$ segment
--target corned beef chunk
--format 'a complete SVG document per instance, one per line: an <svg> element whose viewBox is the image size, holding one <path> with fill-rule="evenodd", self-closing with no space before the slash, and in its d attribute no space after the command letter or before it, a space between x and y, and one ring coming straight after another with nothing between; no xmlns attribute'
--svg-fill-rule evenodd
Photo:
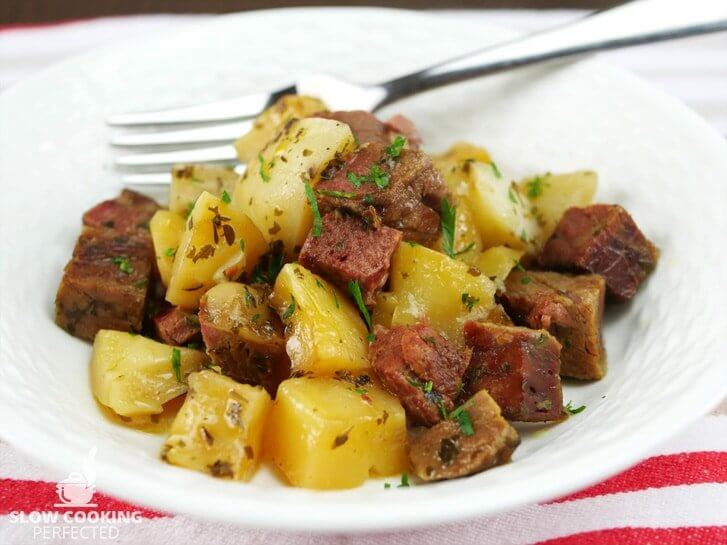
<svg viewBox="0 0 727 545"><path fill-rule="evenodd" d="M504 419L497 404L485 390L481 390L469 399L460 410L467 415L466 421L471 427L464 428L459 418L446 419L430 428L416 428L410 433L408 445L409 455L415 474L420 478L428 481L461 477L482 471L509 461L515 448L519 445L520 441L517 431Z"/></svg>
<svg viewBox="0 0 727 545"><path fill-rule="evenodd" d="M139 333L142 328L145 303L152 266L153 251L148 233L137 232L122 233L106 228L85 228L78 240L71 260L67 265L56 296L56 323L73 335L88 340L93 340L97 331L101 329L111 329Z"/></svg>
<svg viewBox="0 0 727 545"><path fill-rule="evenodd" d="M387 147L381 144L367 144L349 155L340 167L317 185L319 205L323 213L341 209L360 216L373 226L383 224L402 231L405 239L427 244L433 242L439 234L440 224L439 212L442 200L446 195L446 188L440 174L426 154L403 148L395 158L387 151Z"/></svg>
<svg viewBox="0 0 727 545"><path fill-rule="evenodd" d="M513 271L506 280L506 290L497 296L514 322L535 329L546 329L562 344L560 375L581 379L601 379L606 373L606 358L601 335L601 326L604 306L605 282L600 275L569 275L552 272Z"/></svg>
<svg viewBox="0 0 727 545"><path fill-rule="evenodd" d="M425 323L409 326L399 326L388 330L378 325L375 331L376 339L370 347L369 356L375 371L385 388L400 400L407 414L414 422L430 426L442 420L442 412L453 410L454 401L461 389L461 379L469 361L469 351L463 355L459 353L440 335Z"/></svg>
<svg viewBox="0 0 727 545"><path fill-rule="evenodd" d="M368 225L358 217L332 211L322 218L323 229L320 236L315 237L310 233L302 248L299 258L300 263L307 268L321 275L347 292L349 281L354 280L359 282L366 306L375 305L377 294L387 281L391 257L402 237L401 232L386 226L374 227Z"/></svg>
<svg viewBox="0 0 727 545"><path fill-rule="evenodd" d="M324 112L316 113L315 117L331 119L347 124L360 144L375 143L387 145L398 135L404 136L407 140L408 148L417 149L421 143L421 138L413 122L401 114L394 116L386 122L382 122L369 112L358 110L356 111L344 111Z"/></svg>
<svg viewBox="0 0 727 545"><path fill-rule="evenodd" d="M509 420L533 422L559 420L563 415L562 389L559 375L561 346L547 331L472 321L465 323L464 332L467 345L472 348L471 360L464 379L466 395L472 395L483 389L489 393L501 408L504 416Z"/></svg>
<svg viewBox="0 0 727 545"><path fill-rule="evenodd" d="M123 190L119 197L105 201L93 207L84 214L82 220L84 225L90 227L103 227L112 229L121 233L127 233L142 229L147 229L148 223L159 207L152 199L130 190Z"/></svg>
<svg viewBox="0 0 727 545"><path fill-rule="evenodd" d="M201 332L199 318L195 313L184 310L178 307L174 306L154 316L153 320L155 333L158 338L163 342L170 345L181 346L201 341Z"/></svg>
<svg viewBox="0 0 727 545"><path fill-rule="evenodd" d="M571 208L565 212L555 231L544 247L539 259L544 268L599 274L605 278L609 299L619 302L625 302L632 298L647 275L655 268L658 258L658 249L645 237L626 210L617 205L598 204L582 208Z"/></svg>

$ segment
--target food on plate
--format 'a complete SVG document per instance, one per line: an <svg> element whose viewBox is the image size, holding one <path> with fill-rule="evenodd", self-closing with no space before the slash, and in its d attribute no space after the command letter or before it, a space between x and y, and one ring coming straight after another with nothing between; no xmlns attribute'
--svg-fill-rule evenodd
<svg viewBox="0 0 727 545"><path fill-rule="evenodd" d="M560 374L560 359L561 345L547 331L483 322L469 321L464 326L466 343L473 351L464 381L464 391L471 394L483 390L487 391L501 408L503 416L509 420L530 422L559 420L564 416Z"/></svg>
<svg viewBox="0 0 727 545"><path fill-rule="evenodd" d="M206 192L218 197L222 198L224 194L232 195L235 183L239 177L232 167L228 167L203 164L199 165L190 165L176 166L172 168L172 178L169 199L169 212L187 217L197 199L202 193Z"/></svg>
<svg viewBox="0 0 727 545"><path fill-rule="evenodd" d="M360 485L370 476L386 476L405 471L407 466L407 432L405 414L398 400L375 384L370 375L350 373L343 371L329 378L294 378L283 382L278 389L266 431L265 448L272 462L291 484L308 488L323 489L351 488Z"/></svg>
<svg viewBox="0 0 727 545"><path fill-rule="evenodd" d="M506 281L506 288L498 297L509 315L516 323L535 329L546 329L562 344L560 373L564 376L582 379L600 379L606 374L606 356L602 338L601 327L604 309L605 282L602 276L594 275L567 275L562 273L523 270L513 272Z"/></svg>
<svg viewBox="0 0 727 545"><path fill-rule="evenodd" d="M110 408L119 415L129 417L134 416L158 414L162 412L164 404L187 391L187 375L200 369L208 360L204 352L182 347L172 347L138 335L114 330L101 330L96 335L93 347L93 357L91 363L91 381L93 394L100 403Z"/></svg>
<svg viewBox="0 0 727 545"><path fill-rule="evenodd" d="M272 288L263 284L247 285L235 282L227 282L218 285L209 290L200 300L199 320L206 350L213 364L219 367L222 373L240 382L255 385L262 385L273 397L279 383L289 377L291 364L285 348L285 338L281 319L268 303Z"/></svg>
<svg viewBox="0 0 727 545"><path fill-rule="evenodd" d="M373 477L413 473L418 483L466 476L509 462L521 439L511 423L556 424L573 413L563 406L562 378L597 380L606 374L606 356L601 330L606 303L631 299L657 262L659 252L620 205L592 204L598 183L595 172L546 173L517 180L483 148L463 142L430 157L413 122L400 114L384 121L364 111L331 111L317 98L285 95L263 112L235 145L246 172L213 165L178 165L173 168L168 210L130 190L85 212L81 233L56 295L56 322L71 334L94 342L91 366L92 392L103 408L132 429L175 417L161 453L163 461L221 478L248 481L267 460L290 485L315 489L352 488Z"/></svg>
<svg viewBox="0 0 727 545"><path fill-rule="evenodd" d="M310 233L300 252L299 260L302 265L327 279L343 290L347 290L349 282L358 282L362 292L364 303L368 306L374 306L378 294L388 279L391 257L402 238L402 232L384 225L370 226L359 218L334 211L323 216L321 224L321 233Z"/></svg>
<svg viewBox="0 0 727 545"><path fill-rule="evenodd" d="M172 464L208 473L216 477L249 480L254 475L261 460L263 431L271 406L271 398L263 388L239 383L232 379L210 370L203 370L189 375L187 396L174 421L161 452L161 458Z"/></svg>
<svg viewBox="0 0 727 545"><path fill-rule="evenodd" d="M424 481L447 479L461 477L482 471L509 461L513 452L520 442L518 433L501 414L500 408L486 390L480 390L465 403L449 414L448 418L429 428L414 429L409 440L409 455L415 474Z"/></svg>
<svg viewBox="0 0 727 545"><path fill-rule="evenodd" d="M443 337L425 323L408 326L400 326L387 330L380 326L375 329L376 337L370 348L369 355L373 368L386 390L396 396L405 408L407 415L412 422L431 426L442 420L443 415L454 408L454 401L462 388L462 376L469 363L469 350L459 352Z"/></svg>
<svg viewBox="0 0 727 545"><path fill-rule="evenodd" d="M605 279L608 297L616 302L625 302L632 298L648 274L655 268L658 257L658 251L655 245L645 237L626 210L617 205L598 204L583 208L569 208L563 215L554 232L543 249L539 259L544 267L579 272L590 272L601 276Z"/></svg>

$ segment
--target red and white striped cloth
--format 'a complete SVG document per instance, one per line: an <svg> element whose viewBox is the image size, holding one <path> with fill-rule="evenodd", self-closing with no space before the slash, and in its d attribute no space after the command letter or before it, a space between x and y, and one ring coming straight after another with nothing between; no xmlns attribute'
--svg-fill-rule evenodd
<svg viewBox="0 0 727 545"><path fill-rule="evenodd" d="M95 512L140 512L139 520L116 524L117 533L101 535L86 531L94 524L72 521L60 524L26 521L33 511L61 515L64 509L55 507L57 474L35 464L8 444L0 442L0 544L15 545L45 541L59 543L110 541L128 545L163 545L193 542L197 545L217 545L273 543L280 545L320 544L413 545L437 544L510 545L612 545L620 544L727 545L727 402L632 468L601 483L552 502L528 506L503 514L465 522L413 531L353 536L322 536L261 531L142 509L97 492ZM727 134L727 102L724 92L727 87L727 37L722 35L610 54L611 59L676 94L720 129ZM0 28L0 91L55 61L97 45L197 23L205 17L150 16L144 17L103 19L57 26ZM572 12L478 12L447 12L446 16L482 17L507 26L529 30L547 26L579 14Z"/></svg>

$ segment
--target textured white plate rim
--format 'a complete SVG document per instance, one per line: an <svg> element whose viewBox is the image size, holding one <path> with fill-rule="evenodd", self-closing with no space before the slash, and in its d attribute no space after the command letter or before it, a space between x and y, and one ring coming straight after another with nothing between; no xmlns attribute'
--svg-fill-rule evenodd
<svg viewBox="0 0 727 545"><path fill-rule="evenodd" d="M281 506L273 502L254 500L245 502L245 511L240 513L239 504L215 503L213 497L198 497L203 508L193 508L186 497L174 495L174 487L167 487L167 483L151 483L145 478L144 471L119 473L117 465L98 461L99 487L104 491L124 499L162 510L200 516L221 521L233 521L258 527L296 531L311 530L322 532L359 532L423 526L453 521L503 510L529 502L550 499L590 484L631 464L651 448L687 425L720 401L724 393L724 370L713 364L714 371L691 386L690 404L686 407L674 403L657 418L644 422L630 434L631 447L625 450L620 440L595 453L583 452L582 444L578 446L579 456L562 472L557 484L548 479L535 477L528 486L514 489L496 506L491 504L484 508L477 500L486 498L488 492L456 491L456 482L437 485L442 491L441 499L436 500L420 498L425 487L389 492L396 501L386 502L384 510L378 498L339 505L327 502L325 516L321 516L320 507L314 503L297 502L280 517L276 514ZM66 444L54 445L53 449L43 448L49 437L45 430L27 427L21 415L13 412L13 408L0 399L0 412L3 423L0 435L33 457L52 467L65 468L78 462L78 450ZM671 100L676 113L691 122L700 124L705 138L720 138L717 134L683 106L655 91L649 90L658 100ZM45 77L52 72L61 73L68 66L85 62L118 47L112 46L60 64L32 80ZM0 96L0 104L7 103L17 94L22 94L25 83L22 83ZM284 10L288 13L299 11L341 12L350 10L343 8ZM633 78L623 75L625 82L637 88L644 85ZM712 358L715 363L723 362L727 354L716 352ZM633 446L636 435L648 438L637 447ZM272 10L243 16L267 15L282 10ZM405 13L411 17L428 17L396 10L391 13ZM381 11L369 8L354 8L360 11ZM2 348L3 360L7 357L4 342ZM205 25L216 25L214 20ZM298 492L291 489L291 496Z"/></svg>

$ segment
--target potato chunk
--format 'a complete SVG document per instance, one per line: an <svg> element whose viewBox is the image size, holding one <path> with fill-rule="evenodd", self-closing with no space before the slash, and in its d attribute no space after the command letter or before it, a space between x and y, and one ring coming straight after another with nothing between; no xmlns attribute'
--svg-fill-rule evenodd
<svg viewBox="0 0 727 545"><path fill-rule="evenodd" d="M180 239L185 229L185 221L180 215L167 210L158 210L150 221L149 227L153 243L157 266L162 283L165 287L169 285L175 255L177 251Z"/></svg>
<svg viewBox="0 0 727 545"><path fill-rule="evenodd" d="M518 183L521 192L529 199L531 206L530 212L539 223L540 227L539 245L544 244L554 231L558 223L567 209L571 207L583 207L591 204L596 191L598 178L596 173L592 171L577 171L572 173L556 174L547 174L526 179Z"/></svg>
<svg viewBox="0 0 727 545"><path fill-rule="evenodd" d="M161 455L164 460L172 464L208 473L216 477L223 477L241 480L249 480L255 474L261 458L261 444L266 421L271 405L271 398L263 388L239 383L213 371L205 370L189 375L189 391L183 404L172 425L169 436L162 447Z"/></svg>
<svg viewBox="0 0 727 545"><path fill-rule="evenodd" d="M484 248L501 245L505 245L512 248L532 251L536 240L540 237L539 225L529 213L530 204L520 187L503 176L494 164L486 164L474 161L469 163L468 196L473 213L472 217L482 239Z"/></svg>
<svg viewBox="0 0 727 545"><path fill-rule="evenodd" d="M265 440L266 453L292 485L306 488L331 489L351 488L362 484L370 475L385 476L404 471L407 465L406 442L406 421L404 411L396 398L369 382L368 376L356 377L342 374L340 378L303 378L291 379L281 383L273 406Z"/></svg>
<svg viewBox="0 0 727 545"><path fill-rule="evenodd" d="M95 336L91 369L92 390L98 401L120 415L129 417L162 413L164 403L186 392L187 388L186 378L189 373L199 370L207 361L206 355L200 351L169 346L138 335L110 330L100 330Z"/></svg>
<svg viewBox="0 0 727 545"><path fill-rule="evenodd" d="M350 128L345 124L332 120L317 118L309 118L292 121L255 157L248 164L247 170L238 183L233 198L234 208L248 215L259 229L267 243L282 240L287 255L291 255L302 246L312 225L312 214L306 195L304 182L309 181L314 186L320 173L338 155L354 148L355 144Z"/></svg>
<svg viewBox="0 0 727 545"><path fill-rule="evenodd" d="M467 264L420 245L400 244L393 257L390 278L391 293L396 299L397 303L391 319L391 326L415 324L425 320L456 346L461 348L464 344L462 328L465 321L485 316L494 303L495 286L489 278Z"/></svg>
<svg viewBox="0 0 727 545"><path fill-rule="evenodd" d="M255 160L258 154L270 140L274 138L287 122L294 118L305 118L315 113L324 111L328 109L322 101L316 98L300 95L285 95L264 111L256 118L250 131L233 143L241 162L249 163Z"/></svg>
<svg viewBox="0 0 727 545"><path fill-rule="evenodd" d="M193 309L197 307L200 299L206 290L218 283L235 280L244 272L251 272L261 255L267 250L267 246L258 230L250 219L210 193L205 192L200 195L188 219L186 228L181 238L172 269L172 273L166 295L167 301L184 308Z"/></svg>
<svg viewBox="0 0 727 545"><path fill-rule="evenodd" d="M317 375L329 375L340 370L354 372L367 370L369 366L366 341L367 329L357 310L347 297L326 281L298 264L285 264L277 278L271 300L272 306L277 310L286 326L286 350L291 361L292 373L309 373Z"/></svg>
<svg viewBox="0 0 727 545"><path fill-rule="evenodd" d="M225 190L231 196L236 182L240 176L230 167L199 164L193 165L183 165L172 167L172 181L170 186L169 205L170 211L185 217L189 214L197 199L205 191L220 198Z"/></svg>
<svg viewBox="0 0 727 545"><path fill-rule="evenodd" d="M512 270L519 265L519 261L525 251L512 249L505 246L495 246L476 256L473 265L484 275L491 279L495 284L498 290L504 290L504 282Z"/></svg>

